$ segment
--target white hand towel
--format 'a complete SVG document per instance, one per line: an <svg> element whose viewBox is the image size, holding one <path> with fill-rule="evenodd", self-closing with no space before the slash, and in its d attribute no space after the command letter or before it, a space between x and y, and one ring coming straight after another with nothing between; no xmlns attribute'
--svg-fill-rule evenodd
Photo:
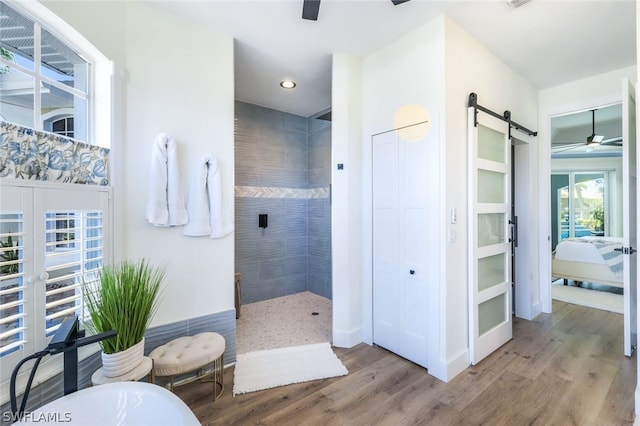
<svg viewBox="0 0 640 426"><path fill-rule="evenodd" d="M187 236L202 236L209 235L212 239L224 237L233 231L234 227L231 215L223 200L222 189L221 171L216 158L205 154L194 173L187 203L187 208L190 221L183 229L183 234Z"/></svg>
<svg viewBox="0 0 640 426"><path fill-rule="evenodd" d="M184 198L181 187L177 154L177 145L173 137L166 133L161 133L155 138L152 149L149 178L148 198L146 212L146 219L156 226L179 226L188 223L188 216L185 207Z"/></svg>

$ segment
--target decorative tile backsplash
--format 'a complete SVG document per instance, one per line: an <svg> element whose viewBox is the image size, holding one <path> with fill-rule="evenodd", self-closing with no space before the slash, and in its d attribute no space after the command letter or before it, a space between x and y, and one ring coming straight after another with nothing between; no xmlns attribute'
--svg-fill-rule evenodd
<svg viewBox="0 0 640 426"><path fill-rule="evenodd" d="M0 120L0 177L7 178L80 184L109 185L108 169L109 149L80 142L58 135L32 129Z"/></svg>

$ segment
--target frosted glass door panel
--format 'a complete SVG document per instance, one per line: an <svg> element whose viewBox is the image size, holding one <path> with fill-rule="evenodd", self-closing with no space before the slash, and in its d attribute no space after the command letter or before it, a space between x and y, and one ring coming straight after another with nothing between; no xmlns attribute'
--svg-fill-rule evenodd
<svg viewBox="0 0 640 426"><path fill-rule="evenodd" d="M482 247L490 245L505 243L505 213L489 213L487 214L478 214L478 247Z"/></svg>
<svg viewBox="0 0 640 426"><path fill-rule="evenodd" d="M505 174L503 173L489 171L480 169L478 172L478 203L505 203Z"/></svg>
<svg viewBox="0 0 640 426"><path fill-rule="evenodd" d="M479 335L481 336L490 330L507 321L505 303L505 295L504 293L479 304Z"/></svg>
<svg viewBox="0 0 640 426"><path fill-rule="evenodd" d="M488 127L478 125L478 158L484 159L501 163L505 163L506 159L506 146L504 142L504 134Z"/></svg>
<svg viewBox="0 0 640 426"><path fill-rule="evenodd" d="M478 259L478 290L481 291L503 283L506 281L505 255L503 252L499 254Z"/></svg>

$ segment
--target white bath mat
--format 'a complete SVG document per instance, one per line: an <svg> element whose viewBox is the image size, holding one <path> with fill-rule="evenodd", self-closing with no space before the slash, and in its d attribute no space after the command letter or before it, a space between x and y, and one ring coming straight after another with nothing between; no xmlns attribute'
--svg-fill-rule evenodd
<svg viewBox="0 0 640 426"><path fill-rule="evenodd" d="M236 395L296 383L346 375L348 371L332 350L330 344L326 342L322 343L251 352L237 355L234 373L234 379L233 394Z"/></svg>
<svg viewBox="0 0 640 426"><path fill-rule="evenodd" d="M560 285L552 285L552 298L564 302L619 313L623 314L623 295L594 290L587 289L571 286Z"/></svg>

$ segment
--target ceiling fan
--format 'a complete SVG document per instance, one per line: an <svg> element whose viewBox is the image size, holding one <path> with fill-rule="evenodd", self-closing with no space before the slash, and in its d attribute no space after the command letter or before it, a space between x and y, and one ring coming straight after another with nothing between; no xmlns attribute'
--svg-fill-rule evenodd
<svg viewBox="0 0 640 426"><path fill-rule="evenodd" d="M557 144L552 146L552 152L555 154L571 150L577 148L582 148L586 147L586 152L591 152L595 146L622 146L622 137L616 137L607 139L602 135L595 133L595 113L598 109L591 109L592 117L592 133L586 137L586 142L580 142L564 144Z"/></svg>
<svg viewBox="0 0 640 426"><path fill-rule="evenodd" d="M592 133L589 137L588 135L586 143L589 147L589 145L594 145L601 144L604 139L604 136L595 134L595 111L597 110L593 109L595 110L591 110L592 114Z"/></svg>
<svg viewBox="0 0 640 426"><path fill-rule="evenodd" d="M317 21L318 17L319 10L320 4L320 0L303 0L303 6L302 17L303 19ZM410 1L408 0L391 0L394 5L398 5Z"/></svg>

